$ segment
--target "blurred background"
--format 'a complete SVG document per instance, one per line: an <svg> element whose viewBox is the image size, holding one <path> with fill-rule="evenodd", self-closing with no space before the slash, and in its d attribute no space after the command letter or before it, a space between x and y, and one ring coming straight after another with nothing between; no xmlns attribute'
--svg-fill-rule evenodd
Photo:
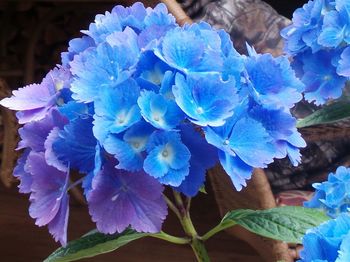
<svg viewBox="0 0 350 262"><path fill-rule="evenodd" d="M13 90L26 84L40 81L47 72L60 62L60 52L67 50L68 40L81 35L80 30L87 29L96 14L111 10L115 4L130 5L133 1L82 0L30 1L26 0L18 1L8 1L0 0L0 96L5 97ZM0 181L0 261L9 262L22 262L41 261L57 248L58 244L51 238L46 228L40 228L35 226L27 211L29 205L28 196L18 194L16 182L11 175L16 155L13 150L15 146L17 125L12 114L1 108L0 129L0 144L2 152L2 181ZM85 261L195 261L190 248L186 246L176 246L154 239L143 239L121 249L117 252L90 259ZM208 249L213 261L261 261L255 251L248 245L224 233L220 233L208 242ZM202 194L194 200L193 220L198 227L200 232L204 232L211 228L220 219L218 210L209 185L206 194ZM74 239L94 228L94 224L90 221L86 207L73 200L69 225L69 239ZM297 1L265 0L281 14L290 18L294 10L306 1ZM179 226L174 217L170 216L165 225L165 231L176 234L181 234ZM190 4L186 0L185 7L191 9L191 4L195 5L196 1ZM157 1L144 1L145 5L152 5ZM4 130L4 126L11 127Z"/></svg>

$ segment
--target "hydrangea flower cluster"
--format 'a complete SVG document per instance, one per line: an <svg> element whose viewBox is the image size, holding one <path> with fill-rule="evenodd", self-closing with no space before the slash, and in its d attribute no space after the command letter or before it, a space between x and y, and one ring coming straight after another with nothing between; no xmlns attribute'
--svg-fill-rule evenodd
<svg viewBox="0 0 350 262"><path fill-rule="evenodd" d="M311 0L301 8L297 9L294 13L291 25L282 30L281 35L286 41L285 49L287 53L293 57L293 64L298 74L305 86L305 99L311 102L314 101L317 106L325 103L330 99L335 99L340 97L343 89L350 76L350 4L348 0Z"/></svg>
<svg viewBox="0 0 350 262"><path fill-rule="evenodd" d="M303 238L303 244L304 248L300 253L301 258L298 262L328 261L326 262L346 262L350 261L350 214L341 214L338 218L328 221L315 228L308 230L306 234Z"/></svg>
<svg viewBox="0 0 350 262"><path fill-rule="evenodd" d="M316 190L315 194L311 200L304 203L304 207L315 208L319 208L325 210L328 215L333 218L337 217L340 213L349 212L350 210L350 169L342 166L337 168L336 173L330 173L327 181L320 183L314 183L313 186Z"/></svg>
<svg viewBox="0 0 350 262"><path fill-rule="evenodd" d="M81 181L92 219L100 232L107 233L121 232L129 226L138 231L147 232L158 232L167 214L167 208L162 195L163 186L169 186L190 197L196 195L205 181L206 169L213 167L219 160L230 177L236 189L240 190L251 176L253 168L264 168L276 158L289 157L295 166L300 160L299 148L306 145L295 127L297 121L290 115L290 108L301 99L304 86L296 77L286 57L275 58L268 54L257 54L253 48L248 47L249 56L239 55L234 48L228 34L221 30L214 30L209 24L201 23L179 27L164 5L160 4L153 9L144 7L140 2L128 8L117 6L110 12L97 16L82 37L70 41L68 51L62 54L62 64L50 71L40 84L30 85L13 92L13 97L1 100L1 105L19 111L16 116L23 126L19 131L21 138L18 149L25 149L14 172L21 182L19 186L21 193L30 193L30 214L39 226L48 225L50 232L62 245L66 245L69 208L69 190ZM81 178L73 183L71 170L80 174Z"/></svg>

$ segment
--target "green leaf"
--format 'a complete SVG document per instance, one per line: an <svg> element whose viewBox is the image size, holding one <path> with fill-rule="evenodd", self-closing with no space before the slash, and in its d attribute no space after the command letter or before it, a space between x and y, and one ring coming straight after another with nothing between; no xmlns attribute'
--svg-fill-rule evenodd
<svg viewBox="0 0 350 262"><path fill-rule="evenodd" d="M58 249L49 256L44 262L58 262L75 261L83 258L92 257L101 254L113 251L127 244L132 241L139 239L146 236L151 235L146 233L139 233L135 231L130 229L126 229L125 231L119 234L107 235L97 232L92 231L88 233L82 237L76 240L69 242L66 247L62 247Z"/></svg>
<svg viewBox="0 0 350 262"><path fill-rule="evenodd" d="M350 117L350 102L347 100L343 100L336 102L326 106L316 111L310 115L303 119L298 121L297 126L298 128L302 128L317 125L327 124L335 122Z"/></svg>
<svg viewBox="0 0 350 262"><path fill-rule="evenodd" d="M279 207L266 210L260 210L256 211L252 210L235 210L228 213L226 215L220 223L220 227L224 229L237 224L254 233L262 236L291 243L301 243L301 240L307 230L311 228L315 227L329 219L323 212L313 209L301 207L286 206L284 207Z"/></svg>

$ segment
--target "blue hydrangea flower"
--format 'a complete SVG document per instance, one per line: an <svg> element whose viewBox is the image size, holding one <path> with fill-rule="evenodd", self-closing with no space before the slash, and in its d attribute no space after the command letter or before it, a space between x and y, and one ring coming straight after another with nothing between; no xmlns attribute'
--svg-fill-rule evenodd
<svg viewBox="0 0 350 262"><path fill-rule="evenodd" d="M338 57L334 52L320 51L314 54L310 52L306 52L301 55L298 59L300 59L302 63L302 67L303 73L301 80L305 85L305 92L304 96L309 102L314 101L317 106L323 104L330 99L335 99L340 97L347 78L337 74L335 65L334 57Z"/></svg>
<svg viewBox="0 0 350 262"><path fill-rule="evenodd" d="M205 136L207 141L219 149L219 158L222 165L225 170L230 177L237 190L242 189L241 185L246 185L245 180L239 179L240 175L248 179L250 177L253 167L265 167L272 162L276 152L273 143L273 138L268 133L261 123L249 117L243 117L240 119L233 117L226 122L226 123L223 127L209 128L205 128ZM245 170L244 173L239 174L238 170Z"/></svg>
<svg viewBox="0 0 350 262"><path fill-rule="evenodd" d="M98 14L95 18L95 22L89 25L89 30L83 30L82 32L89 36L94 40L96 44L102 43L107 39L105 38L113 33L123 31L127 27L133 28L133 30L141 31L144 26L143 22L147 14L147 12L143 4L138 2L130 7L124 7L120 5L113 8L111 12L105 12L105 14Z"/></svg>
<svg viewBox="0 0 350 262"><path fill-rule="evenodd" d="M332 48L338 47L341 43L345 42L346 44L350 44L350 6L347 0L336 0L336 10L332 10L326 13L324 17L322 29L318 37L318 43L326 47L334 47Z"/></svg>
<svg viewBox="0 0 350 262"><path fill-rule="evenodd" d="M167 32L160 45L155 50L155 54L166 63L170 66L185 73L189 72L220 71L223 67L223 58L221 52L221 41L220 37L216 31L212 30L211 26L203 22L198 24L186 25L182 28L178 27Z"/></svg>
<svg viewBox="0 0 350 262"><path fill-rule="evenodd" d="M175 97L175 101L193 123L202 126L222 126L225 122L226 119L232 116L234 107L237 106L238 98L237 91L234 78L231 78L224 82L219 74L209 74L205 75L197 74L188 74L186 77L178 73L175 78L175 85L172 90Z"/></svg>
<svg viewBox="0 0 350 262"><path fill-rule="evenodd" d="M219 159L221 164L223 168L229 176L236 190L238 191L242 190L243 187L247 186L247 181L251 178L253 171L253 166L251 166L245 163L242 159L237 156L233 156L230 154L224 151L219 151L218 154Z"/></svg>
<svg viewBox="0 0 350 262"><path fill-rule="evenodd" d="M207 142L201 133L194 129L192 125L188 123L180 126L181 134L181 139L191 153L189 174L181 184L174 189L190 197L192 197L196 195L201 187L203 186L205 181L206 171L211 168L218 162L217 151L215 147L207 143Z"/></svg>
<svg viewBox="0 0 350 262"><path fill-rule="evenodd" d="M125 230L129 225L137 231L155 233L160 231L162 223L167 214L167 208L164 200L162 196L163 187L153 178L142 172L134 173L130 173L120 170L115 169L113 164L109 162L105 164L102 170L94 178L92 184L92 189L88 195L89 212L99 231L107 234L111 234Z"/></svg>
<svg viewBox="0 0 350 262"><path fill-rule="evenodd" d="M125 7L121 5L118 5L113 8L111 13L116 14L121 22L121 24L123 28L127 26L128 26L135 29L136 30L142 30L144 27L144 21L146 17L148 12L151 12L151 10L147 11L143 4L139 2L135 2L132 6L128 7Z"/></svg>
<svg viewBox="0 0 350 262"><path fill-rule="evenodd" d="M95 46L95 42L94 41L91 37L87 36L83 36L80 38L75 38L69 41L69 45L68 50L69 51L61 53L61 57L62 65L67 68L71 67L70 66L69 63L74 60L74 56L82 52L88 48L91 47Z"/></svg>
<svg viewBox="0 0 350 262"><path fill-rule="evenodd" d="M140 55L140 59L135 72L136 80L141 88L152 91L156 92L160 91L160 87L166 84L173 85L174 75L169 66L154 55L154 53L150 51L146 51ZM171 90L171 85L170 88Z"/></svg>
<svg viewBox="0 0 350 262"><path fill-rule="evenodd" d="M140 110L137 104L137 100L140 93L140 89L136 82L132 79L129 79L114 88L104 88L100 90L98 99L95 102L94 126L93 128L95 137L103 144L105 139L108 135L110 133L118 134L124 131L141 119L141 115Z"/></svg>
<svg viewBox="0 0 350 262"><path fill-rule="evenodd" d="M86 34L90 39L93 39L95 45L103 42L105 41L107 36L114 32L117 32L122 31L123 28L121 23L120 18L117 12L111 12L106 11L105 14L100 14L96 15L94 23L89 24L89 30L83 30L82 32Z"/></svg>
<svg viewBox="0 0 350 262"><path fill-rule="evenodd" d="M317 39L322 27L323 14L327 8L327 0L316 0L307 2L302 8L298 8L293 14L292 24L282 30L281 33L282 37L287 40L286 41L285 49L287 53L294 55L310 47L314 52L319 50L321 48L317 41Z"/></svg>
<svg viewBox="0 0 350 262"><path fill-rule="evenodd" d="M151 50L157 43L158 39L160 39L170 30L176 27L177 25L175 21L175 17L169 14L165 5L161 3L157 5L154 9L147 9L147 15L144 20L145 27L143 31L139 35L138 44L139 42L140 47L146 50L148 49Z"/></svg>
<svg viewBox="0 0 350 262"><path fill-rule="evenodd" d="M223 65L222 76L224 80L226 80L230 77L234 77L236 81L236 82L237 87L240 83L241 79L241 75L244 70L244 60L242 56L236 51L231 40L230 35L223 30L219 30L218 33L221 40L221 47L223 58Z"/></svg>
<svg viewBox="0 0 350 262"><path fill-rule="evenodd" d="M296 128L296 119L288 112L280 110L270 110L263 107L252 102L251 108L249 112L250 117L261 123L269 134L273 139L273 143L275 148L275 158L283 158L287 155L294 166L297 166L301 161L301 156L299 152L299 148L303 148L307 145Z"/></svg>
<svg viewBox="0 0 350 262"><path fill-rule="evenodd" d="M153 177L158 179L162 184L174 186L179 186L181 183L189 173L189 162L191 155L189 150L182 142L179 133L172 131L167 132L157 131L152 134L147 145L147 152L148 154L144 162L144 166L143 167L146 173Z"/></svg>
<svg viewBox="0 0 350 262"><path fill-rule="evenodd" d="M347 47L350 43L350 6L347 0L311 0L300 9L296 10L293 16L293 23L281 32L286 41L285 47L286 51L293 59L294 68L305 85L305 91L304 98L310 102L315 102L316 105L321 105L332 99L337 99L342 95L342 91L350 74L348 68L348 60L349 52Z"/></svg>
<svg viewBox="0 0 350 262"><path fill-rule="evenodd" d="M141 110L141 113L144 119L155 127L160 129L167 130L171 130L177 127L180 122L184 119L184 115L181 110L175 102L174 100L170 99L166 99L163 95L155 93L151 91L143 91L138 99L138 104Z"/></svg>
<svg viewBox="0 0 350 262"><path fill-rule="evenodd" d="M93 135L92 128L92 117L88 118L78 118L72 121L64 127L64 130L59 131L57 140L52 143L52 148L58 160L62 161L65 165L78 170L83 173L88 173L94 170L95 162L95 154L97 141Z"/></svg>
<svg viewBox="0 0 350 262"><path fill-rule="evenodd" d="M61 115L65 117L71 121L77 118L81 117L85 117L94 113L93 107L91 104L79 103L73 100L59 106L57 109Z"/></svg>
<svg viewBox="0 0 350 262"><path fill-rule="evenodd" d="M248 82L248 86L251 90L252 95L258 103L267 108L274 109L278 109L282 107L291 108L295 103L299 102L302 98L301 92L304 90L304 86L296 76L289 63L288 59L282 56L275 58L270 54L257 54L254 49L253 49L248 46L249 55L246 59L245 63L246 73L246 77Z"/></svg>
<svg viewBox="0 0 350 262"><path fill-rule="evenodd" d="M347 214L342 214L337 218L333 220L328 221L315 228L308 230L303 238L303 244L304 248L300 253L301 258L298 262L312 262L316 261L339 262L347 262L349 258L350 234L350 216Z"/></svg>
<svg viewBox="0 0 350 262"><path fill-rule="evenodd" d="M69 209L67 191L81 183L89 206L89 212L99 231L106 233L120 232L129 226L137 231L158 233L167 213L165 202L162 197L163 183L190 197L196 195L205 182L206 170L214 166L219 160L239 191L245 185L255 167L265 167L275 159L289 156L294 165L300 160L299 148L305 145L295 127L295 120L288 111L301 99L300 93L304 87L295 77L286 58L274 58L268 55L259 55L249 46L250 57L243 57L235 50L228 34L222 30L216 30L206 23L178 26L173 16L169 15L164 4L157 5L154 9L145 7L139 2L130 7L117 6L110 12L97 16L83 36L70 42L67 52L62 54L62 65L51 71L40 84L29 86L14 92L12 97L1 101L2 105L18 110L19 123L26 123L20 130L21 140L18 149L25 149L15 170L15 176L20 179L20 192L31 194L30 215L36 219L38 225L48 225L50 231L61 244L65 245ZM339 49L332 64L345 78L348 51ZM71 169L80 174L80 179L69 185L69 173ZM315 5L312 17L316 18L318 10ZM310 37L302 39L307 44Z"/></svg>
<svg viewBox="0 0 350 262"><path fill-rule="evenodd" d="M336 173L330 173L327 181L320 183L314 183L313 186L316 190L314 197L309 201L304 203L304 206L311 208L320 208L326 211L329 216L334 217L338 216L342 212L350 212L350 169L341 166L337 168Z"/></svg>
<svg viewBox="0 0 350 262"><path fill-rule="evenodd" d="M118 161L116 168L125 170L133 172L135 171L139 171L142 169L145 156L146 147L149 138L155 129L147 123L141 121L133 126L129 129L121 136L110 134L104 142L103 145L106 151L114 156Z"/></svg>
<svg viewBox="0 0 350 262"><path fill-rule="evenodd" d="M340 59L337 67L337 71L336 71L338 75L347 77L348 79L350 76L350 47L348 47L344 49L341 55L341 59Z"/></svg>
<svg viewBox="0 0 350 262"><path fill-rule="evenodd" d="M70 64L72 73L74 77L71 89L73 93L72 97L79 102L91 102L97 97L100 90L104 88L112 88L128 79L130 73L127 68L119 66L124 63L123 59L129 54L121 50L122 48L116 46L112 47L109 43L102 43L93 49L90 48L75 56L73 61Z"/></svg>
<svg viewBox="0 0 350 262"><path fill-rule="evenodd" d="M144 20L145 27L147 28L151 27L155 25L163 27L164 26L168 26L170 25L175 26L177 25L174 16L168 12L166 5L162 3L160 3L152 9L151 8L147 8L147 15Z"/></svg>
<svg viewBox="0 0 350 262"><path fill-rule="evenodd" d="M342 244L341 242L340 248L338 252L339 254L337 262L341 262L350 261L350 234L348 233L343 239Z"/></svg>

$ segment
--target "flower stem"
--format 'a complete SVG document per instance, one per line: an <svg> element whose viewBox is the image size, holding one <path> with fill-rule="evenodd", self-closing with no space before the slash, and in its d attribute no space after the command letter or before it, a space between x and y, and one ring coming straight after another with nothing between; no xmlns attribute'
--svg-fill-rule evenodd
<svg viewBox="0 0 350 262"><path fill-rule="evenodd" d="M198 262L210 262L210 260L204 244L204 242L197 238L193 238L195 239L192 239L191 246L194 253L196 257Z"/></svg>
<svg viewBox="0 0 350 262"><path fill-rule="evenodd" d="M177 237L170 235L162 231L161 232L156 234L152 234L149 236L156 238L168 241L169 242L176 244L189 244L191 240L189 238L185 238Z"/></svg>
<svg viewBox="0 0 350 262"><path fill-rule="evenodd" d="M181 216L179 210L177 208L169 198L164 194L163 193L163 197L166 202L168 206L174 213L178 218L180 220L181 220Z"/></svg>
<svg viewBox="0 0 350 262"><path fill-rule="evenodd" d="M190 237L190 244L198 262L210 262L210 260L203 241L202 240L198 234L193 224L191 219L189 210L190 206L190 200L188 197L187 201L187 205L185 206L181 196L180 193L179 193L174 190L173 192L176 204L180 214L180 221L183 228L183 229L189 238Z"/></svg>

